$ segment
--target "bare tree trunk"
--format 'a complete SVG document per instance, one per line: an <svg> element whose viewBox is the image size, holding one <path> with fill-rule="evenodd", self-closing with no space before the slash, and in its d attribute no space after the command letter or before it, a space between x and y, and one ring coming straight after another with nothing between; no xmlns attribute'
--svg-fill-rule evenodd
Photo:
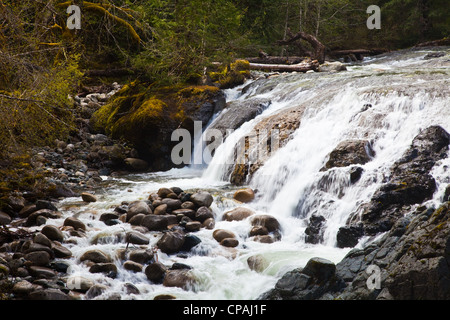
<svg viewBox="0 0 450 320"><path fill-rule="evenodd" d="M317 70L319 66L319 64L317 60L313 60L315 61L301 62L303 63L289 65L283 64L270 64L250 63L249 65L250 69L255 70L273 71L290 72L296 71L299 72L305 72L311 70Z"/></svg>
<svg viewBox="0 0 450 320"><path fill-rule="evenodd" d="M313 60L317 60L320 62L318 63L323 63L325 59L325 46L314 36L301 31L286 40L281 40L277 41L278 46L279 45L288 45L300 39L306 41L312 45L314 51L311 57Z"/></svg>

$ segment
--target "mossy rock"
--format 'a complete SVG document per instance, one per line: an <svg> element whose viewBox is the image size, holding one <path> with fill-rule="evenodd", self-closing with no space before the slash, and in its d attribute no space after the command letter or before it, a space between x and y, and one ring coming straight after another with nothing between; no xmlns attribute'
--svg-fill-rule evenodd
<svg viewBox="0 0 450 320"><path fill-rule="evenodd" d="M185 86L181 85L158 87L153 84L144 84L136 82L132 82L121 89L113 98L110 103L106 104L94 113L90 121L91 128L95 131L105 133L116 139L121 139L130 143L138 150L139 156L150 164L150 170L166 170L173 167L170 156L171 150L178 142L171 141L172 132L179 128L184 128L193 133L194 121L201 121L204 126L215 113L221 110L225 105L225 98L220 89L214 86Z"/></svg>
<svg viewBox="0 0 450 320"><path fill-rule="evenodd" d="M250 78L250 66L248 60L237 60L228 66L226 66L221 68L217 71L208 73L211 80L222 89L226 89L235 87L244 83L246 79Z"/></svg>

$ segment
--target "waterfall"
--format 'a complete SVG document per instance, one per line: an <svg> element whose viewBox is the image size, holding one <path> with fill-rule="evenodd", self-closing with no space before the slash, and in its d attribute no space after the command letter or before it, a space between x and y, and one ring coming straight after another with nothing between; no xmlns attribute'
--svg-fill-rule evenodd
<svg viewBox="0 0 450 320"><path fill-rule="evenodd" d="M348 71L336 73L295 73L275 75L250 82L226 91L227 103L236 103L243 109L260 101L271 101L258 114L232 130L220 146L216 148L211 161L165 172L131 175L117 179L114 187L97 195L99 201L81 206L78 199L67 199L61 202L64 214L61 219L50 219L49 223L61 226L66 217L74 215L90 226L86 237L68 243L74 257L70 260L70 277L79 276L90 279L107 287L103 296L119 294L122 299L151 299L160 294L171 294L180 299L255 299L274 286L278 279L289 270L304 266L311 257L322 257L337 263L352 249L336 247L336 233L361 206L369 202L374 193L389 178L391 165L400 158L420 131L432 125L440 125L450 133L449 78L448 56L432 60L423 59L429 51L423 50L388 55L367 59L361 63L347 66ZM213 230L201 229L194 234L202 241L186 255L159 254L159 261L168 267L177 262L189 265L197 283L191 291L148 282L144 273L133 273L118 263L118 275L113 279L98 273L90 273L88 266L79 263L79 257L87 250L99 248L113 257L126 246L118 240L119 235L133 228L128 224L106 226L97 218L101 213L110 211L112 205L125 201L144 200L159 188L176 186L190 193L202 188L210 191L214 198L211 208L215 216L215 229L225 229L234 233L240 245L235 248L225 248L212 238ZM273 117L302 109L298 126L243 184L256 190L256 199L249 203L238 203L232 199L234 191L240 187L230 183L235 157L237 143L253 132L256 126ZM224 212L240 206L251 209L257 214L270 214L279 221L281 228L280 240L272 243L261 243L249 238L250 220L228 221L222 219ZM354 140L365 141L370 160L364 163L326 168L330 155L340 143ZM449 175L450 157L438 162L430 172L436 180L438 190L428 204L436 204L441 201L445 187L450 181ZM313 244L305 242L305 230L311 217L320 215L325 219L322 242ZM226 108L212 118L207 128L200 128L194 138L193 160L202 158L206 139L205 130L215 126L223 114L230 111ZM255 257L263 264L260 271L250 270L247 259ZM356 167L363 169L359 180L351 181L349 172ZM133 283L139 290L140 294L128 294L124 288L126 283ZM158 241L160 234L149 232L152 246Z"/></svg>
<svg viewBox="0 0 450 320"><path fill-rule="evenodd" d="M261 115L247 122L232 134L217 151L211 163L204 173L203 177L228 180L236 143L251 131L257 123L275 113L296 105L306 106L300 125L287 144L276 153L253 175L248 183L260 196L255 206L277 217L297 217L306 220L313 215L321 215L326 218L325 245L334 246L337 229L344 225L348 217L363 203L367 202L389 174L389 168L400 157L420 131L432 125L439 125L450 131L450 109L448 105L448 77L435 77L418 72L416 68L422 66L426 52L420 52L406 60L387 59L371 60L361 66L355 67L344 73L329 75L285 75L262 83L253 89L254 95L239 96L245 108L245 101L258 95L258 89L267 98L276 102ZM340 142L349 139L362 139L370 141L375 152L373 159L362 166L364 173L358 182L351 184L349 180L348 168L333 168L326 171L321 171L330 153ZM437 73L441 69L438 64L433 70ZM373 70L377 70L378 74L373 75ZM267 91L268 86L275 88Z"/></svg>

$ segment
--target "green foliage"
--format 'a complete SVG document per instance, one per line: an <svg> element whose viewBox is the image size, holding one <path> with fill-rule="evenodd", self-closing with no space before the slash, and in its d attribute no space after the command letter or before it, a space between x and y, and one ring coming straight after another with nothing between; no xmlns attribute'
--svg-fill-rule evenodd
<svg viewBox="0 0 450 320"><path fill-rule="evenodd" d="M188 0L177 1L169 0L164 1L152 0L135 8L145 13L144 22L149 25L152 31L152 40L145 43L142 51L131 61L136 69L143 71L149 79L169 84L179 82L183 82L191 78L199 79L199 75L203 74L205 66L212 61L220 61L229 62L234 58L244 38L239 32L242 15L231 1L221 0L212 1Z"/></svg>

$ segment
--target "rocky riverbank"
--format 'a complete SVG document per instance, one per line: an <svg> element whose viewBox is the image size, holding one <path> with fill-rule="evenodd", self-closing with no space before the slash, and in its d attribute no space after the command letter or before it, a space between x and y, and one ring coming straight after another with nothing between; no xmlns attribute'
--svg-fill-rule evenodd
<svg viewBox="0 0 450 320"><path fill-rule="evenodd" d="M354 248L337 264L319 257L311 259L304 268L299 268L286 273L277 283L275 288L262 295L259 299L291 299L295 300L324 299L378 299L413 300L450 299L450 272L449 248L450 240L450 185L447 186L442 197L442 204L438 207L428 207L422 204L436 192L436 182L429 172L436 162L446 158L450 142L450 135L439 126L433 126L424 130L413 139L411 146L400 160L393 165L390 178L374 195L372 200L365 206L363 211L355 214L348 219L348 226L340 227L337 237L337 246L354 247L362 236L379 237L362 248ZM313 216L306 231L311 243L320 242L320 229L325 219ZM342 146L337 150L348 150L340 154L347 156L349 149ZM338 162L333 151L329 161ZM352 152L352 160L359 152ZM363 161L370 161L368 155ZM350 162L355 165L361 161ZM414 204L418 208L411 210Z"/></svg>

